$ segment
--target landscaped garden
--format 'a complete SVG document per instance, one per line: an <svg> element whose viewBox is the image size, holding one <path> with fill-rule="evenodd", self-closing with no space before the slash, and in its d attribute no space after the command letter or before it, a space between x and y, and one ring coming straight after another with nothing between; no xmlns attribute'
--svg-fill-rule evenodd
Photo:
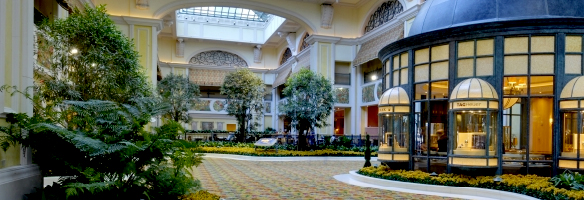
<svg viewBox="0 0 584 200"><path fill-rule="evenodd" d="M309 150L299 151L297 145L276 145L273 147L258 147L254 146L254 143L244 143L222 142L201 142L195 144L199 147L195 151L202 153L213 153L232 154L252 156L357 156L362 157L365 155L366 147L349 146L329 144L315 145ZM377 147L375 146L371 148L372 156L376 156Z"/></svg>
<svg viewBox="0 0 584 200"><path fill-rule="evenodd" d="M442 174L436 175L420 171L393 170L383 165L376 167L365 167L356 172L362 175L389 180L425 184L450 186L459 187L474 187L499 190L512 192L526 195L542 199L584 199L584 175L577 173L573 173L568 171L553 178L547 177L542 177L534 175L515 175L505 174L498 177L492 176L481 176L473 177L464 175L452 174ZM501 181L496 181L499 177Z"/></svg>

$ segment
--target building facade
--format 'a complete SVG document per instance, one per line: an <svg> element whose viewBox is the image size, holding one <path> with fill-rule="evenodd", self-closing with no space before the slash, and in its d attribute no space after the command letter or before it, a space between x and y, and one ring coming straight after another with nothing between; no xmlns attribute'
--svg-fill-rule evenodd
<svg viewBox="0 0 584 200"><path fill-rule="evenodd" d="M430 0L422 6L410 30L410 36L385 46L378 54L384 64L383 81L386 90L379 105L382 143L379 158L392 166L441 173L447 172L479 174L534 174L549 176L568 170L580 170L582 146L582 114L581 110L582 88L582 29L584 14L578 10L584 7L584 1L498 1Z"/></svg>

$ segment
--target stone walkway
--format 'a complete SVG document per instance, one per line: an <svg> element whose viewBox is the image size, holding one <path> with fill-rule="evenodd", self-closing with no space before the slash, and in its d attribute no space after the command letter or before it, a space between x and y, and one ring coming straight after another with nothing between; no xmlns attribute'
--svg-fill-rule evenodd
<svg viewBox="0 0 584 200"><path fill-rule="evenodd" d="M391 191L373 188L362 187L346 184L334 179L333 176L347 173L351 170L359 169L363 166L363 161L265 161L253 161L237 160L221 158L205 157L202 165L193 170L193 175L200 180L203 187L210 192L220 195L223 199L430 199L434 200L455 198L442 197Z"/></svg>

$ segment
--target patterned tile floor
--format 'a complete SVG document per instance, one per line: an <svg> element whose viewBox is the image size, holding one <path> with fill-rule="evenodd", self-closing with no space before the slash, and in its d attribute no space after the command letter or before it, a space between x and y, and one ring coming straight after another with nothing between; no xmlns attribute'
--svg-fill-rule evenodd
<svg viewBox="0 0 584 200"><path fill-rule="evenodd" d="M361 168L364 162L350 161L293 161L289 162L255 161L246 161L215 158L205 158L203 164L193 170L193 175L201 181L203 187L210 192L220 195L223 199L430 199L434 200L445 199L456 199L451 198L399 192L349 185L336 180L332 177L335 175L348 173L348 171Z"/></svg>

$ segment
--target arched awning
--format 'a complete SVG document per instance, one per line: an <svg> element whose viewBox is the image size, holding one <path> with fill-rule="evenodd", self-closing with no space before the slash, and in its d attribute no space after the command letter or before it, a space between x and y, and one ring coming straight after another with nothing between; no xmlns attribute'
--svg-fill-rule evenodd
<svg viewBox="0 0 584 200"><path fill-rule="evenodd" d="M579 76L569 81L563 89L560 95L560 109L580 109L584 108L584 76Z"/></svg>
<svg viewBox="0 0 584 200"><path fill-rule="evenodd" d="M378 114L403 113L407 113L411 111L409 110L410 102L409 97L404 89L400 87L395 87L389 89L383 93L379 101L378 106Z"/></svg>
<svg viewBox="0 0 584 200"><path fill-rule="evenodd" d="M451 93L450 102L451 103L450 108L453 109L477 108L494 109L498 109L498 95L496 91L492 85L485 81L481 79L475 78L471 78L463 81L456 86Z"/></svg>

